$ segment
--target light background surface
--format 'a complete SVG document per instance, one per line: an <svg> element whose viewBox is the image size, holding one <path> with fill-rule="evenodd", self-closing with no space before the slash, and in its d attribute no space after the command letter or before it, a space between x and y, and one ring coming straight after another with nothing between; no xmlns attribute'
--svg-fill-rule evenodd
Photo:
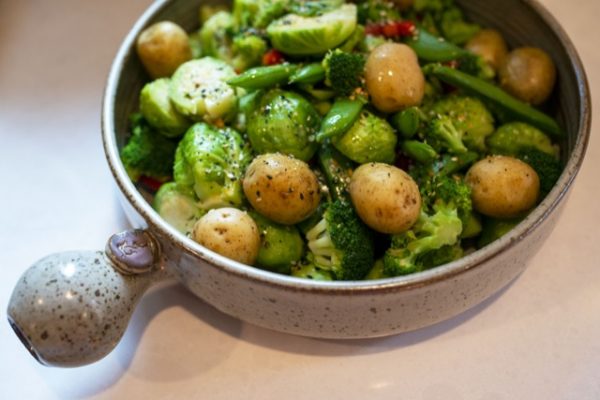
<svg viewBox="0 0 600 400"><path fill-rule="evenodd" d="M49 253L71 249L102 249L110 234L128 228L102 151L100 135L100 105L105 78L119 42L150 1L0 0L0 272L0 399L191 399L422 399L431 400L486 399L600 399L600 210L596 196L600 195L600 147L595 122L588 156L557 227L523 275L505 290L474 309L444 323L412 333L381 339L342 342L301 338L273 332L232 319L195 298L177 284L162 285L147 294L136 311L123 340L109 356L93 365L76 369L52 369L41 366L26 352L6 322L6 306L14 284L29 265ZM594 96L600 93L600 53L598 49L600 2L596 0L546 0L542 1L562 23L584 59Z"/></svg>

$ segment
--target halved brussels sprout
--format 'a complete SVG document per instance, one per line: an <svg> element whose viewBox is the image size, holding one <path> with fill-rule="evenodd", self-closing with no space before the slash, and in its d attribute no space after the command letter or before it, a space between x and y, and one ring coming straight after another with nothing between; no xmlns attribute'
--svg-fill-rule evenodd
<svg viewBox="0 0 600 400"><path fill-rule="evenodd" d="M174 74L171 80L169 92L171 100L179 112L195 120L215 121L219 119L225 119L234 112L237 104L237 98L235 90L225 82L236 76L234 69L225 62L209 57L205 57L200 59L189 61L181 65Z"/></svg>
<svg viewBox="0 0 600 400"><path fill-rule="evenodd" d="M357 7L353 4L345 4L339 8L316 17L306 17L295 14L289 14L271 23L267 28L267 32L272 44L277 50L290 55L321 55L343 43L355 30L357 23Z"/></svg>
<svg viewBox="0 0 600 400"><path fill-rule="evenodd" d="M303 161L308 161L314 154L318 145L313 138L320 126L321 117L311 103L302 96L297 93L275 89L268 92L261 97L256 108L249 119L247 126L247 134L253 149L259 154L280 152L287 155L291 155Z"/></svg>

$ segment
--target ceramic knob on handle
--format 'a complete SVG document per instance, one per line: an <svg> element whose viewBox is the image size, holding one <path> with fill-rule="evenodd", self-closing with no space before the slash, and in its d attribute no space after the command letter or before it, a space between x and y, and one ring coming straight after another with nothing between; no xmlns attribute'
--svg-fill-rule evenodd
<svg viewBox="0 0 600 400"><path fill-rule="evenodd" d="M108 241L105 252L64 252L45 257L30 267L19 280L10 299L7 312L10 325L30 352L40 363L51 366L70 367L92 363L107 355L118 343L126 328L136 304L146 290L160 273L158 244L147 231L133 230L114 235Z"/></svg>

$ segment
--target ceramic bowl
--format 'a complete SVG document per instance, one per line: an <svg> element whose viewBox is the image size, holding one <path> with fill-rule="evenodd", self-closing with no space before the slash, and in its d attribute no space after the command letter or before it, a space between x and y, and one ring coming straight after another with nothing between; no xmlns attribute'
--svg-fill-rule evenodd
<svg viewBox="0 0 600 400"><path fill-rule="evenodd" d="M119 158L119 152L127 136L128 115L137 109L139 92L147 78L135 53L135 40L144 27L161 20L174 20L190 31L197 28L197 11L201 1L177 0L158 0L141 16L123 42L113 63L106 87L102 113L102 132L106 157L120 192L123 206L135 230L112 236L104 253L60 253L41 260L25 273L15 289L8 309L9 321L32 355L44 364L62 366L80 365L100 359L114 347L122 334L135 304L148 286L165 276L174 276L194 294L225 313L256 325L283 332L320 338L365 338L397 334L427 326L452 317L478 304L504 287L521 273L555 225L584 157L590 129L590 95L583 67L575 49L560 25L540 4L533 0L459 1L470 18L484 25L499 29L512 47L525 44L541 47L551 54L557 65L559 80L549 108L567 131L561 154L567 165L557 184L543 202L521 223L508 234L484 248L455 262L413 275L376 281L344 282L318 282L279 275L237 263L208 250L176 231L163 221L129 179Z"/></svg>

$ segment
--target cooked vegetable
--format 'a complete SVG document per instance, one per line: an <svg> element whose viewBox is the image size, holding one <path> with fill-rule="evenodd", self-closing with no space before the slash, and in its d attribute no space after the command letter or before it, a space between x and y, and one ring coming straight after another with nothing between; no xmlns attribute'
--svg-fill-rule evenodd
<svg viewBox="0 0 600 400"><path fill-rule="evenodd" d="M328 205L320 222L307 232L306 237L315 267L330 273L334 280L358 280L363 279L370 269L374 261L374 252L372 238L370 232L362 223L356 215L350 203L338 200Z"/></svg>
<svg viewBox="0 0 600 400"><path fill-rule="evenodd" d="M549 134L559 137L563 136L563 131L554 119L540 111L518 100L492 84L483 80L454 69L440 65L430 64L424 68L425 72L443 81L456 86L464 90L472 93L493 105L497 111L501 112L505 118L511 118L518 121L526 122Z"/></svg>
<svg viewBox="0 0 600 400"><path fill-rule="evenodd" d="M556 79L556 68L550 56L544 51L538 48L528 47L524 47L511 51L501 65L499 73L500 83L503 88L514 96L523 101L535 105L539 105L545 102L549 97L553 90Z"/></svg>
<svg viewBox="0 0 600 400"><path fill-rule="evenodd" d="M357 21L356 6L352 4L344 4L340 8L312 17L306 17L295 14L289 14L271 23L266 30L274 48L286 54L295 55L321 55L343 43L355 30Z"/></svg>
<svg viewBox="0 0 600 400"><path fill-rule="evenodd" d="M439 156L435 149L427 143L415 140L407 140L403 142L402 147L403 152L411 158L421 163L426 164L431 164Z"/></svg>
<svg viewBox="0 0 600 400"><path fill-rule="evenodd" d="M178 25L172 22L167 21L163 21L154 24L142 31L136 42L136 50L141 61L149 75L153 78L167 77L171 76L178 67L185 62L191 59L192 55L187 33Z"/></svg>
<svg viewBox="0 0 600 400"><path fill-rule="evenodd" d="M231 62L231 65L238 71L253 67L261 64L262 59L267 50L267 41L258 35L246 34L244 35L234 36L231 48L233 55Z"/></svg>
<svg viewBox="0 0 600 400"><path fill-rule="evenodd" d="M360 116L364 103L363 99L355 99L339 98L332 106L325 117L322 120L320 129L316 136L316 141L321 142L326 139L331 139L343 134L352 127Z"/></svg>
<svg viewBox="0 0 600 400"><path fill-rule="evenodd" d="M241 87L248 90L267 89L282 84L287 83L290 78L295 72L297 70L297 66L289 64L279 64L277 65L257 67L250 69L239 75L228 80L227 83L233 86Z"/></svg>
<svg viewBox="0 0 600 400"><path fill-rule="evenodd" d="M234 25L234 19L231 13L227 11L219 11L211 16L202 26L199 33L201 42L202 52L203 55L219 59L223 61L230 61L232 57L231 45L232 37L232 33Z"/></svg>
<svg viewBox="0 0 600 400"><path fill-rule="evenodd" d="M421 208L421 198L418 186L410 176L400 169L390 165L378 163L362 164L355 170L350 181L349 192L357 213L368 226L381 233L396 234L408 230L418 219Z"/></svg>
<svg viewBox="0 0 600 400"><path fill-rule="evenodd" d="M531 166L536 172L540 180L540 197L542 198L546 196L554 186L558 180L563 170L563 166L560 160L555 156L542 151L534 147L522 148L517 155L517 157Z"/></svg>
<svg viewBox="0 0 600 400"><path fill-rule="evenodd" d="M289 78L289 83L314 84L323 81L326 77L326 71L324 66L320 63L313 63L305 66L294 72Z"/></svg>
<svg viewBox="0 0 600 400"><path fill-rule="evenodd" d="M295 226L288 226L275 223L257 213L251 213L251 216L256 223L259 229L260 239L260 247L256 263L258 267L268 270L289 275L293 266L299 263L304 253L304 243L299 231Z"/></svg>
<svg viewBox="0 0 600 400"><path fill-rule="evenodd" d="M263 95L248 122L247 131L248 138L254 150L258 153L270 153L279 152L293 156L304 161L310 160L316 151L317 145L314 137L320 125L321 120L320 116L311 103L302 96L294 92L275 89Z"/></svg>
<svg viewBox="0 0 600 400"><path fill-rule="evenodd" d="M460 238L464 230L465 222L471 219L472 211L471 192L468 186L459 179L447 176L439 175L430 179L419 181L421 194L423 201L423 208L417 222L410 230L392 237L392 242L384 257L384 266L383 271L386 276L397 276L416 272L452 261L462 256L462 249L460 245Z"/></svg>
<svg viewBox="0 0 600 400"><path fill-rule="evenodd" d="M199 205L193 191L181 188L176 182L169 182L162 185L155 195L153 203L153 207L164 220L179 231L187 235L191 234L193 227L196 222L205 212Z"/></svg>
<svg viewBox="0 0 600 400"><path fill-rule="evenodd" d="M487 216L498 218L511 218L516 217L529 210L535 205L538 199L540 190L540 180L534 169L524 162L508 156L490 156L474 164L469 170L465 178L466 183L471 187L474 209Z"/></svg>
<svg viewBox="0 0 600 400"><path fill-rule="evenodd" d="M391 1L381 0L366 0L358 2L358 19L360 23L379 23L398 20L400 19L400 15L399 11Z"/></svg>
<svg viewBox="0 0 600 400"><path fill-rule="evenodd" d="M563 169L559 156L563 131L553 117L534 107L553 90L556 70L549 57L538 49L524 48L509 53L501 33L469 21L454 0L233 0L232 7L201 6L201 28L185 37L191 50L170 76L148 81L140 95L141 116L135 116L131 137L122 150L122 161L133 180L148 193L157 192L152 205L170 225L224 255L272 272L321 281L380 279L421 271L453 261L499 237L521 220L555 185Z"/></svg>
<svg viewBox="0 0 600 400"><path fill-rule="evenodd" d="M426 121L426 117L418 107L410 107L395 114L390 121L392 125L404 138L409 139L415 136L421 127L422 123Z"/></svg>
<svg viewBox="0 0 600 400"><path fill-rule="evenodd" d="M459 237L462 230L462 224L454 209L441 208L430 216L423 213L413 228L406 232L392 236L391 247L385 252L383 270L384 276L389 277L405 275L421 271L459 258L463 254L459 246L459 253L454 253L448 258L448 249L458 243ZM429 256L429 262L424 262L424 256Z"/></svg>
<svg viewBox="0 0 600 400"><path fill-rule="evenodd" d="M351 53L347 53L337 49L331 52L324 58L323 63L326 73L327 84L332 87L337 96L350 96L358 88L362 86L362 82L365 66L365 57L361 54Z"/></svg>
<svg viewBox="0 0 600 400"><path fill-rule="evenodd" d="M256 211L275 222L286 225L293 225L307 218L316 210L320 200L320 186L317 178L306 163L288 156L280 154L264 154L255 158L247 168L243 182L243 187L246 197Z"/></svg>
<svg viewBox="0 0 600 400"><path fill-rule="evenodd" d="M433 116L434 120L441 117L441 121L451 122L452 126L460 132L460 140L464 143L463 147L458 144L451 146L454 153L464 152L464 147L466 147L471 150L482 152L486 149L485 139L494 132L494 119L492 115L481 101L476 98L465 96L447 96L437 101L430 107L429 114Z"/></svg>
<svg viewBox="0 0 600 400"><path fill-rule="evenodd" d="M502 219L486 218L483 224L483 227L481 235L477 243L478 247L481 248L489 244L503 236L511 230L522 221L522 218L506 219Z"/></svg>
<svg viewBox="0 0 600 400"><path fill-rule="evenodd" d="M258 227L254 221L247 213L234 208L222 208L211 210L196 222L193 228L192 239L209 249L231 259L249 265L254 264L258 255L260 246L260 239Z"/></svg>
<svg viewBox="0 0 600 400"><path fill-rule="evenodd" d="M332 275L329 271L320 268L315 265L313 261L305 260L303 263L293 266L291 270L291 275L298 278L314 280L319 281L332 281L333 279Z"/></svg>
<svg viewBox="0 0 600 400"><path fill-rule="evenodd" d="M490 136L487 139L487 144L491 153L505 155L516 156L522 151L531 147L557 158L558 154L558 150L557 146L553 145L551 139L540 130L528 124L519 122L512 122L501 126Z"/></svg>
<svg viewBox="0 0 600 400"><path fill-rule="evenodd" d="M129 176L133 181L137 181L142 175L158 179L159 180L165 180L172 175L174 155L177 143L160 134L149 126L141 114L134 114L131 118L131 135L127 143L121 151L120 156L124 166Z"/></svg>
<svg viewBox="0 0 600 400"><path fill-rule="evenodd" d="M419 105L423 99L425 87L425 80L414 51L405 45L396 43L381 44L370 53L365 68L366 86L375 107L382 112L390 113L397 112L408 107Z"/></svg>
<svg viewBox="0 0 600 400"><path fill-rule="evenodd" d="M433 118L429 123L425 136L427 143L431 144L436 149L445 149L449 152L455 154L466 153L468 150L463 143L464 132L458 129L457 128L450 117L444 115L440 115Z"/></svg>
<svg viewBox="0 0 600 400"><path fill-rule="evenodd" d="M169 137L176 137L181 135L188 129L191 124L186 118L177 111L171 102L169 95L170 80L167 78L162 78L146 84L143 88L140 95L140 111L148 123L155 128L161 133Z"/></svg>
<svg viewBox="0 0 600 400"><path fill-rule="evenodd" d="M233 69L225 62L209 57L205 57L200 59L189 61L181 65L174 74L171 80L169 92L170 98L178 112L192 119L212 122L230 117L235 111L237 103L237 97L233 88L226 83L230 79L236 75Z"/></svg>
<svg viewBox="0 0 600 400"><path fill-rule="evenodd" d="M344 134L333 139L333 145L344 155L354 161L363 164L363 163L378 162L390 164L394 162L396 154L395 150L397 142L397 138L393 129L386 120L381 118L366 110L364 110L360 115L358 119Z"/></svg>
<svg viewBox="0 0 600 400"><path fill-rule="evenodd" d="M230 128L218 129L205 123L196 123L187 131L177 147L174 168L174 179L183 190L193 190L199 201L199 205L205 209L227 206L240 206L243 202L241 179L243 172L251 157L250 151L239 133Z"/></svg>
<svg viewBox="0 0 600 400"><path fill-rule="evenodd" d="M483 29L476 34L469 40L465 46L466 49L482 57L484 61L496 70L501 66L508 53L508 47L501 33L493 29Z"/></svg>

